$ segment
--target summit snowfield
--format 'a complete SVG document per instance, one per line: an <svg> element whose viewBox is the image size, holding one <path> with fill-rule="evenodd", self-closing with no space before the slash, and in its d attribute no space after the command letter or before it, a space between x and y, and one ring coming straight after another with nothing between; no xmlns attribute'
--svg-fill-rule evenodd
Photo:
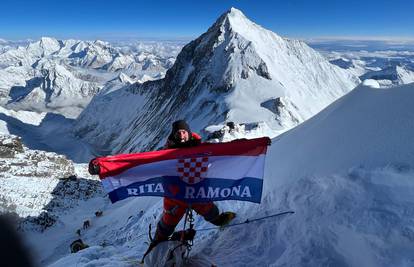
<svg viewBox="0 0 414 267"><path fill-rule="evenodd" d="M283 38L251 21L239 10L233 8L224 14L201 36L183 47L174 64L167 72L164 79L126 86L117 90L97 95L77 119L75 134L94 145L96 149L113 153L148 150L159 147L168 134L170 122L182 117L189 122L195 131L201 131L206 125L222 123L226 121L245 122L265 122L276 134L286 130L311 117L339 97L350 91L359 82L358 78L347 71L329 63L326 59L303 42Z"/></svg>

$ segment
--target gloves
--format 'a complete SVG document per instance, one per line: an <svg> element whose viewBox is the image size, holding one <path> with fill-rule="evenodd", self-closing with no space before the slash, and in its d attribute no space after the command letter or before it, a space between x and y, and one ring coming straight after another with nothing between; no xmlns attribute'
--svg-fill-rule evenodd
<svg viewBox="0 0 414 267"><path fill-rule="evenodd" d="M100 166L95 164L94 162L95 160L95 158L93 159L89 162L88 170L91 175L98 175L100 172Z"/></svg>

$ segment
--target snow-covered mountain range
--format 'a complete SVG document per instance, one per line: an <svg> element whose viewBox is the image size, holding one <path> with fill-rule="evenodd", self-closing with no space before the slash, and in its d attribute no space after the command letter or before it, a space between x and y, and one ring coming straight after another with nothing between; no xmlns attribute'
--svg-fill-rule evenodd
<svg viewBox="0 0 414 267"><path fill-rule="evenodd" d="M330 61L331 63L336 65L351 72L362 80L371 79L377 80L382 87L388 87L401 84L407 84L413 82L414 68L414 51L412 47L407 47L408 50L392 50L389 47L388 50L372 51L367 51L363 49L347 51L321 51Z"/></svg>
<svg viewBox="0 0 414 267"><path fill-rule="evenodd" d="M122 48L113 47L109 43L101 41L58 40L50 37L43 37L39 41L30 43L26 46L20 46L8 49L0 54L0 104L10 109L43 111L59 113L67 117L76 118L89 102L94 95L104 86L106 82L115 78L119 75L130 76L134 82L141 82L161 78L165 75L166 70L171 67L175 59L175 54L163 57L144 51L131 52L126 54L122 52Z"/></svg>
<svg viewBox="0 0 414 267"><path fill-rule="evenodd" d="M372 71L368 72L361 76L362 80L370 79L374 79L378 81L381 85L386 86L398 84L397 85L412 83L414 82L414 71L411 71L403 66L394 65L396 66L391 66L378 71Z"/></svg>
<svg viewBox="0 0 414 267"><path fill-rule="evenodd" d="M168 133L171 122L179 118L185 118L197 132L201 130L207 125L226 121L247 122L265 121L275 132L281 132L294 126L312 116L334 100L351 90L360 80L349 72L329 63L324 57L300 41L286 39L252 22L236 9L231 9L220 17L206 32L183 48L172 67L168 70L164 79L124 87L118 90L97 95L77 119L75 129L76 135L93 144L99 150L109 151L113 153L153 149L159 147Z"/></svg>
<svg viewBox="0 0 414 267"><path fill-rule="evenodd" d="M220 210L237 211L236 223L286 210L294 210L293 214L225 229L198 232L190 256L193 266L350 266L412 266L414 261L411 249L414 243L412 220L414 213L413 181L414 173L414 82L413 75L414 52L386 51L317 52L301 41L286 39L252 22L238 10L233 8L224 14L201 36L184 46L176 43L166 44L109 43L100 41L58 40L48 37L26 45L0 40L0 213L14 214L39 266L136 266L147 246L148 224L155 225L162 212L162 199L141 197L110 204L97 178L88 175L86 161L97 155L158 149L169 133L171 121L183 118L197 131L217 142L225 142L238 138L273 137L266 160L263 197L260 205L234 201L218 202ZM90 247L74 254L70 253L69 244L80 237ZM212 227L206 221L196 216L195 229ZM234 130L224 125L229 120L236 122ZM81 228L84 221L90 222L90 227ZM103 217L96 216L95 211L103 211Z"/></svg>

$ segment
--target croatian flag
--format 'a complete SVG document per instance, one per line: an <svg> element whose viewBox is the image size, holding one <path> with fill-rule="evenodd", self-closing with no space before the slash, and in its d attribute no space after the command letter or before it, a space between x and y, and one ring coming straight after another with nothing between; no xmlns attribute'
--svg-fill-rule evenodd
<svg viewBox="0 0 414 267"><path fill-rule="evenodd" d="M264 137L249 140L243 139L225 143L204 143L194 147L162 150L158 151L102 157L94 159L91 163L100 167L99 176L105 189L108 193L112 203L133 196L163 196L184 201L188 203L227 200L239 200L260 203L262 193L265 155L271 139Z"/></svg>

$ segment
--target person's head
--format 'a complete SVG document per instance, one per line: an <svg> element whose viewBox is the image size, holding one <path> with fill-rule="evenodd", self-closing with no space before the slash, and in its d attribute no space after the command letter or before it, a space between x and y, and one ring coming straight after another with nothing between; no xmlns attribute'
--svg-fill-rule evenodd
<svg viewBox="0 0 414 267"><path fill-rule="evenodd" d="M191 132L190 128L186 122L187 121L181 120L177 120L179 121L175 121L172 125L172 136L177 143L185 143L189 141L191 136Z"/></svg>

